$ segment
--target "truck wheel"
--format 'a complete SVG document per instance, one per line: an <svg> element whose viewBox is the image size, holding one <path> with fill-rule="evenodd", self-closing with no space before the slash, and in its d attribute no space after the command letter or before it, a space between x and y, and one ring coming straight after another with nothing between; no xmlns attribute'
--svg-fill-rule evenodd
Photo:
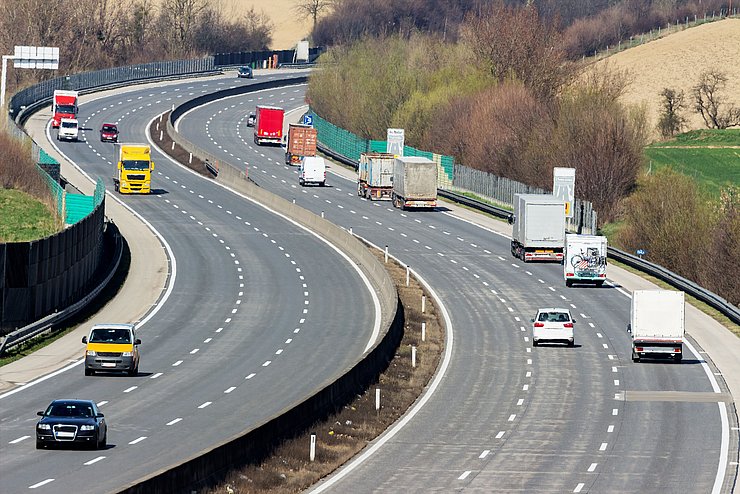
<svg viewBox="0 0 740 494"><path fill-rule="evenodd" d="M573 283L572 280L565 280L566 287L572 287Z"/></svg>
<svg viewBox="0 0 740 494"><path fill-rule="evenodd" d="M85 368L84 371L85 376L90 376L94 375L94 370L87 368Z"/></svg>
<svg viewBox="0 0 740 494"><path fill-rule="evenodd" d="M673 358L676 363L681 363L682 359L682 354L675 354Z"/></svg>
<svg viewBox="0 0 740 494"><path fill-rule="evenodd" d="M539 342L533 338L532 342L532 346L535 347L537 347L539 344Z"/></svg>
<svg viewBox="0 0 740 494"><path fill-rule="evenodd" d="M604 283L604 281L597 281L596 283L596 287L602 287Z"/></svg>
<svg viewBox="0 0 740 494"><path fill-rule="evenodd" d="M574 347L575 345L575 343L574 338L573 340L569 340L568 343L568 347Z"/></svg>
<svg viewBox="0 0 740 494"><path fill-rule="evenodd" d="M632 361L636 363L640 361L640 359L639 355L635 352L633 350L632 355Z"/></svg>

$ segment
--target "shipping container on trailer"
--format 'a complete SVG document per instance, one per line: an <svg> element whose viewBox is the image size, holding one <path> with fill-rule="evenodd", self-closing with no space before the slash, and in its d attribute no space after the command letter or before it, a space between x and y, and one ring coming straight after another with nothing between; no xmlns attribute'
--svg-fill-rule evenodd
<svg viewBox="0 0 740 494"><path fill-rule="evenodd" d="M358 169L358 186L357 190L358 196L364 197L371 200L391 200L391 196L393 188L393 182L395 159L394 154L384 153L361 153Z"/></svg>

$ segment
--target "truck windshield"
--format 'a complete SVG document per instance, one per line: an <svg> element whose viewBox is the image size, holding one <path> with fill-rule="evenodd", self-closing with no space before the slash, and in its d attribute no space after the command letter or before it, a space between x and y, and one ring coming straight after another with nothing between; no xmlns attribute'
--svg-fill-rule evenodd
<svg viewBox="0 0 740 494"><path fill-rule="evenodd" d="M61 125L65 128L75 128L77 127L77 123L73 122L62 122Z"/></svg>
<svg viewBox="0 0 740 494"><path fill-rule="evenodd" d="M150 167L150 162L146 160L123 160L123 168L129 170L148 170Z"/></svg>
<svg viewBox="0 0 740 494"><path fill-rule="evenodd" d="M56 108L56 112L58 113L71 114L75 114L76 112L76 107L73 105L57 105Z"/></svg>
<svg viewBox="0 0 740 494"><path fill-rule="evenodd" d="M93 330L90 339L90 343L131 343L131 338L130 333L127 329L111 328L98 328Z"/></svg>

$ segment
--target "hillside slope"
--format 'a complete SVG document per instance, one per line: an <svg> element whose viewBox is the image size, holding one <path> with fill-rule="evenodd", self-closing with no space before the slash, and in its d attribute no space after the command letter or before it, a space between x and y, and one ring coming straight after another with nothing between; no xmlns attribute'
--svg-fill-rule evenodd
<svg viewBox="0 0 740 494"><path fill-rule="evenodd" d="M598 63L608 63L614 67L628 70L633 81L623 98L627 104L646 104L649 120L652 130L656 128L659 117L661 100L660 93L665 87L685 91L689 109L686 113L688 129L705 128L702 117L693 111L693 100L691 96L691 87L697 83L701 72L712 69L716 69L724 73L728 79L727 85L722 94L729 101L740 107L740 19L727 19L679 31L657 40L620 52Z"/></svg>

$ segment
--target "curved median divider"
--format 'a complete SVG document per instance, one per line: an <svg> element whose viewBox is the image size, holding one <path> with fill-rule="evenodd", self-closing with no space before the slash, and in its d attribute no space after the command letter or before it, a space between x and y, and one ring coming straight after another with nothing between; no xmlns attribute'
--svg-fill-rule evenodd
<svg viewBox="0 0 740 494"><path fill-rule="evenodd" d="M394 284L383 265L358 239L334 224L276 195L262 189L246 179L246 174L221 160L220 165L216 180L279 213L307 227L339 248L357 264L370 281L380 300L381 312L381 332L373 347L361 357L356 364L340 371L337 379L325 383L310 393L309 397L287 407L259 425L246 430L219 444L207 448L188 459L166 468L124 488L122 492L135 493L157 493L182 492L213 484L221 479L234 468L263 459L281 442L302 432L316 422L335 412L367 388L388 365L393 358L403 335L404 315ZM215 162L217 158L203 151L176 133L170 116L167 122L166 131L171 139L201 161ZM234 88L199 98L199 104L233 94ZM184 106L192 108L198 105L191 101L175 109L172 115L182 115ZM265 84L237 88L244 92L265 89ZM291 83L285 80L267 83L271 88Z"/></svg>

